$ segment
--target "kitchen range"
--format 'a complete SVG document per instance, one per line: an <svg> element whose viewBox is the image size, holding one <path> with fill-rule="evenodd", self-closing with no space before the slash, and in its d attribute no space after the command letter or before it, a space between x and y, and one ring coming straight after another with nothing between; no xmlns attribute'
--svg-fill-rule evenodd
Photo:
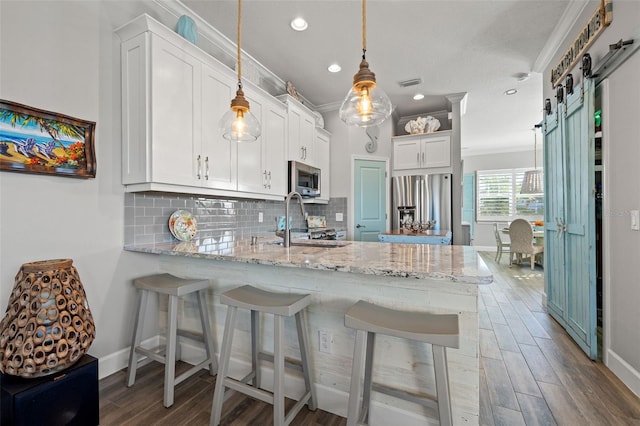
<svg viewBox="0 0 640 426"><path fill-rule="evenodd" d="M297 239L326 240L346 240L346 230L343 229L327 228L326 220L326 216L321 216L309 215L306 220L307 224L307 228L291 228L291 232L292 238ZM277 218L278 228L277 235L280 235L280 231L285 231L284 215Z"/></svg>

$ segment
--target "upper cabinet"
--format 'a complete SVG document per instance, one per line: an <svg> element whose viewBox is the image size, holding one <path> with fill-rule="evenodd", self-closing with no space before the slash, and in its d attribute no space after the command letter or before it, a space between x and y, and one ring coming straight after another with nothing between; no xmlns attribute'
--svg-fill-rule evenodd
<svg viewBox="0 0 640 426"><path fill-rule="evenodd" d="M115 31L121 38L123 124L122 181L129 192L156 190L211 195L240 196L255 198L281 199L286 193L286 154L287 122L286 109L282 103L250 83L245 83L244 88L253 112L262 124L262 135L256 142L239 144L223 139L219 119L228 111L231 99L235 96L237 81L233 71L175 33L145 14Z"/></svg>
<svg viewBox="0 0 640 426"><path fill-rule="evenodd" d="M393 137L393 170L399 170L445 168L451 168L451 131L438 132L425 134Z"/></svg>
<svg viewBox="0 0 640 426"><path fill-rule="evenodd" d="M315 134L316 130L315 121L315 117L312 111L295 99L287 94L278 98L287 104L288 124L289 142L288 159L294 161L299 161L312 166L319 167L318 160L315 153Z"/></svg>
<svg viewBox="0 0 640 426"><path fill-rule="evenodd" d="M286 107L278 101L255 94L247 97L250 103L251 111L260 121L262 128L261 136L255 142L238 144L238 191L253 193L258 193L276 196L280 198L285 196L287 192L286 141L287 137L286 126Z"/></svg>
<svg viewBox="0 0 640 426"><path fill-rule="evenodd" d="M331 134L325 130L320 128L316 128L316 134L315 151L318 162L318 166L321 170L320 192L320 196L318 197L318 201L329 201L330 197L330 144Z"/></svg>

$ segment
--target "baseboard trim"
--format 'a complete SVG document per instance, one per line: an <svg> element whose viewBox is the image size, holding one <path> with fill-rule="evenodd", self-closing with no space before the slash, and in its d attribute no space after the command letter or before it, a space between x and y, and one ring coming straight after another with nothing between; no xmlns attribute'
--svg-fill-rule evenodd
<svg viewBox="0 0 640 426"><path fill-rule="evenodd" d="M99 357L98 369L99 379L102 379L115 373L127 367L129 358L130 347L129 347L103 357ZM157 335L145 340L141 344L145 347L155 347L161 344L164 339ZM139 365L143 365L151 361L144 357L139 359Z"/></svg>
<svg viewBox="0 0 640 426"><path fill-rule="evenodd" d="M638 396L640 397L640 372L635 369L615 352L608 348L607 354L608 356L606 365L628 388Z"/></svg>

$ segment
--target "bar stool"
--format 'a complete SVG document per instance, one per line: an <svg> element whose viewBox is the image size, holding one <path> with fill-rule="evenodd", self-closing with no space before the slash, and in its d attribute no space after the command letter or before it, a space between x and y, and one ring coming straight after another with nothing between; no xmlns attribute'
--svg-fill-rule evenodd
<svg viewBox="0 0 640 426"><path fill-rule="evenodd" d="M166 273L134 279L134 285L138 289L137 306L137 312L135 316L134 329L129 357L127 387L134 385L138 360L137 354L145 355L149 358L165 364L164 387L164 396L163 403L165 407L170 407L174 401L174 387L206 366L208 366L211 376L216 375L217 363L212 343L212 336L208 308L206 303L205 292L209 287L209 281L197 279L182 279ZM146 349L140 346L143 328L143 323L149 292L168 295L168 324L166 336L166 346L162 346L152 349ZM178 336L187 337L204 343L207 358L187 371L176 377L175 368L177 340ZM178 305L178 298L192 293L196 293L202 328L202 333L177 329L178 321L177 317Z"/></svg>
<svg viewBox="0 0 640 426"><path fill-rule="evenodd" d="M349 400L347 425L368 424L371 392L376 391L428 407L437 410L441 425L452 425L452 419L446 356L446 347L459 348L458 314L435 314L394 310L375 305L361 300L351 307L345 315L345 326L357 330L353 361ZM418 395L373 382L372 373L375 337L376 333L432 344L436 386L436 395L424 394ZM363 364L365 368L363 399L359 410L358 404L362 387L360 381ZM366 357L364 351L365 339L366 341Z"/></svg>
<svg viewBox="0 0 640 426"><path fill-rule="evenodd" d="M311 296L307 294L286 294L266 291L246 285L223 293L220 297L221 303L228 305L226 320L220 356L220 365L215 387L210 424L216 426L220 424L225 388L229 388L273 405L274 409L274 426L288 425L306 403L311 411L316 409L316 396L311 384L310 374L309 351L304 310L311 302ZM251 333L252 371L242 379L238 380L227 377L231 353L233 335L236 325L238 308L251 310ZM302 371L305 384L305 393L285 416L285 405L284 384L285 366ZM290 317L295 315L298 339L301 355L301 361L285 359L284 348L284 317ZM259 312L274 314L274 355L259 351ZM274 363L274 376L273 393L261 389L258 360L265 360Z"/></svg>

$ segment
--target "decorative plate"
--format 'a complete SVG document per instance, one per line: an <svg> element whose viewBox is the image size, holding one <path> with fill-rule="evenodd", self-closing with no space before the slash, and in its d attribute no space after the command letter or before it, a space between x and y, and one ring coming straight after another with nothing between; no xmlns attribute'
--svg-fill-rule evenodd
<svg viewBox="0 0 640 426"><path fill-rule="evenodd" d="M170 231L174 237L181 241L190 241L195 237L197 230L197 222L190 212L183 210L177 210L169 217L169 227Z"/></svg>

